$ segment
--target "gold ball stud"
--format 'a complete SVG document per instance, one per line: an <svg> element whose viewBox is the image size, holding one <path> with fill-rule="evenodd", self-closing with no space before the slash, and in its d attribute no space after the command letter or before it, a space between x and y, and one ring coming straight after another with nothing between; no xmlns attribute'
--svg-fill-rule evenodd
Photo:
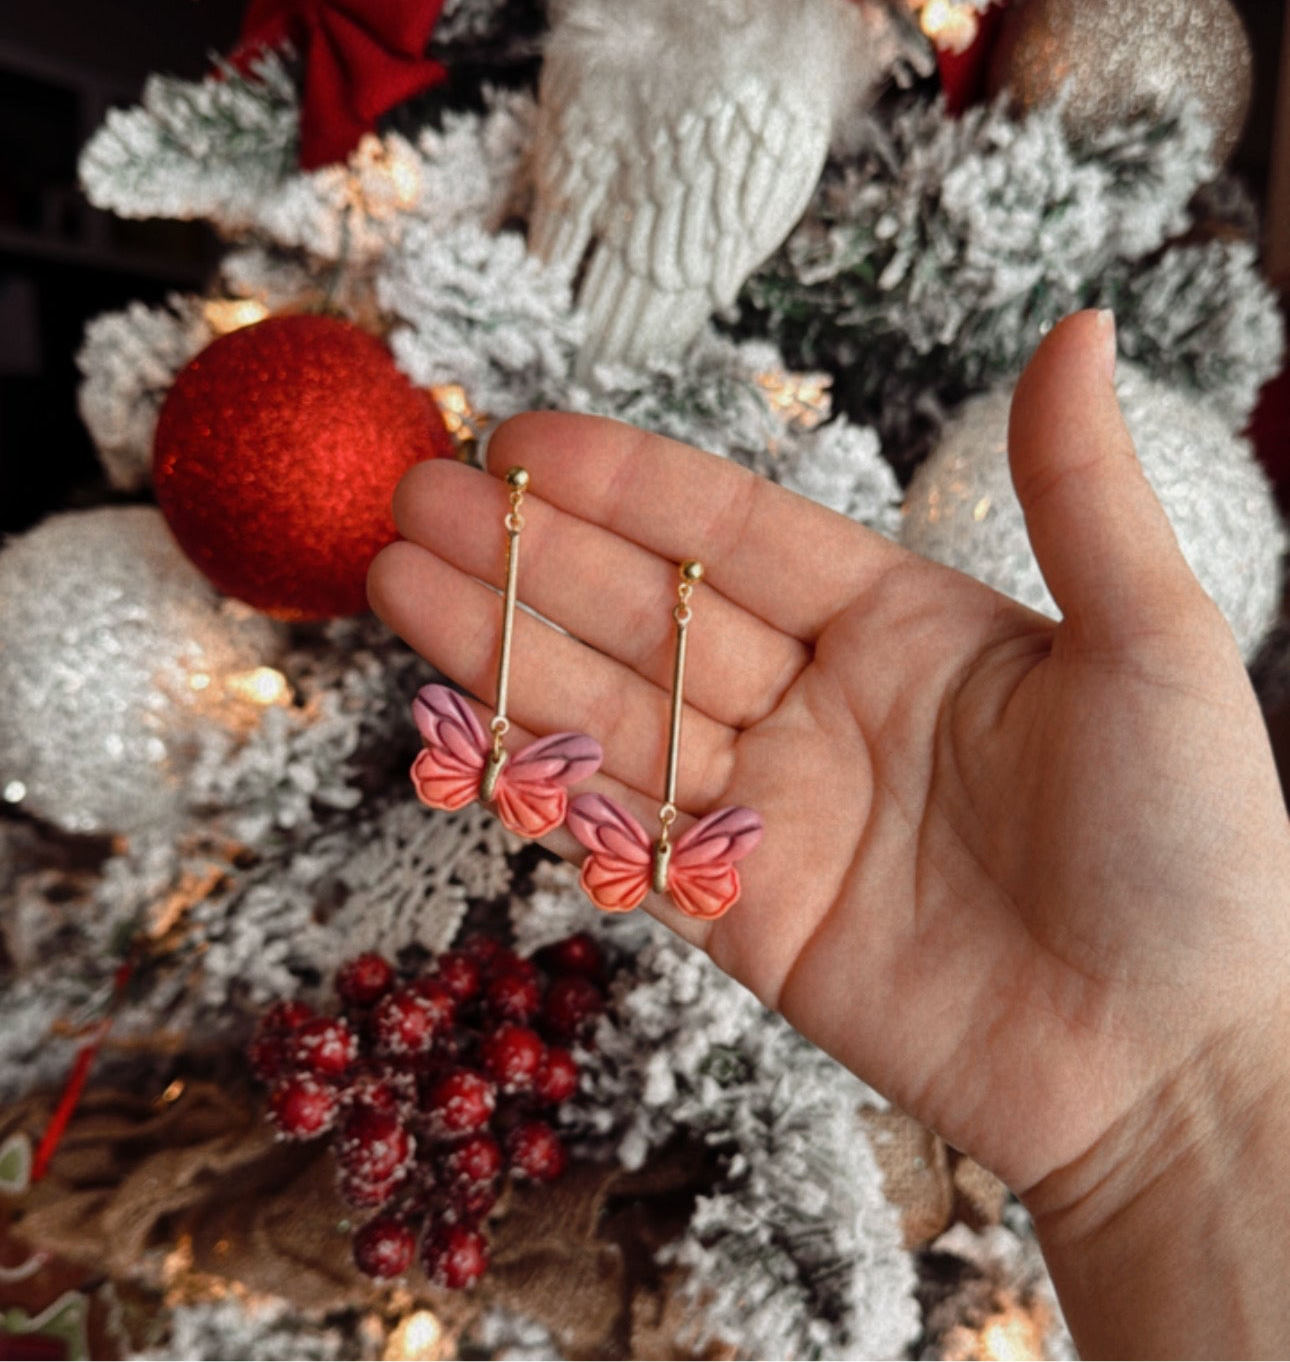
<svg viewBox="0 0 1290 1362"><path fill-rule="evenodd" d="M510 488L515 491L522 492L528 488L530 480L529 472L525 468L517 466L509 469L505 476L505 480Z"/></svg>
<svg viewBox="0 0 1290 1362"><path fill-rule="evenodd" d="M692 584L696 584L702 580L704 575L704 566L699 560L686 560L680 564L680 575L683 581Z"/></svg>

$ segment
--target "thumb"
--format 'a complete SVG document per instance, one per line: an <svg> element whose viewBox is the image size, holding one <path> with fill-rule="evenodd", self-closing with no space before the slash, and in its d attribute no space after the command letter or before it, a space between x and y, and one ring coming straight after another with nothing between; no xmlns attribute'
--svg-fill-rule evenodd
<svg viewBox="0 0 1290 1362"><path fill-rule="evenodd" d="M1113 645L1176 617L1178 609L1201 590L1181 554L1174 532L1138 461L1114 391L1115 327L1110 312L1085 311L1066 318L1043 340L1020 379L1012 403L1009 432L1011 474L1038 563L1055 600L1076 635L1098 646Z"/></svg>

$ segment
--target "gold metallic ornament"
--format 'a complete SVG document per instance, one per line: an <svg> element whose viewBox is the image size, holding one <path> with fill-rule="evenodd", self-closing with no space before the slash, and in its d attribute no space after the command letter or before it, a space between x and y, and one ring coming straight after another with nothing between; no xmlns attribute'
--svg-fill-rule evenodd
<svg viewBox="0 0 1290 1362"><path fill-rule="evenodd" d="M1025 0L1006 14L991 64L986 90L991 98L1007 87L1020 112L1051 103L1065 87L1067 91L1066 124L1070 134L1094 133L1136 115L1161 111L1171 106L1182 91L1194 96L1215 133L1215 162L1222 164L1238 143L1248 110L1251 92L1251 50L1241 20L1229 0L1143 0L1142 4L1115 0Z"/></svg>

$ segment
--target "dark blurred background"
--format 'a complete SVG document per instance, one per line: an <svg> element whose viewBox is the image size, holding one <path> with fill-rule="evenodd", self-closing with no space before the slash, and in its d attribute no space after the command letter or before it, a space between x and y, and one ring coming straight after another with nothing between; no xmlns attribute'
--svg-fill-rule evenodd
<svg viewBox="0 0 1290 1362"><path fill-rule="evenodd" d="M0 534L19 530L81 496L93 496L99 481L98 465L74 407L78 378L73 360L87 319L135 300L156 304L171 290L201 289L219 252L213 234L201 223L127 222L89 208L76 186L78 152L110 107L135 104L146 76L156 71L197 78L209 69L208 53L227 51L237 36L244 0L12 0L0 7Z"/></svg>

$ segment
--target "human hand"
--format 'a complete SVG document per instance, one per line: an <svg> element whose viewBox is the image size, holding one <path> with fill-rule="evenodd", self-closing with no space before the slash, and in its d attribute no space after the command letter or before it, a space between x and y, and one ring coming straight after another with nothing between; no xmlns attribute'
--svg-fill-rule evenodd
<svg viewBox="0 0 1290 1362"><path fill-rule="evenodd" d="M1136 1171L1134 1141L1161 1138L1161 1114L1218 1068L1257 1100L1271 1017L1285 1038L1279 973L1290 954L1290 834L1262 722L1230 631L1189 570L1135 458L1112 392L1113 333L1095 313L1061 323L1041 346L1016 391L1011 428L1012 468L1036 554L1065 620L1059 625L727 462L606 420L553 414L523 416L501 426L489 445L491 469L530 469L520 598L570 635L526 615L518 619L510 697L518 735L582 728L604 744L604 769L588 786L614 795L651 827L661 799L677 561L700 557L707 576L694 597L678 804L690 816L727 804L749 804L765 818L764 842L740 867L744 897L725 918L698 924L652 898L648 906L874 1087L1000 1175L1043 1215L1084 1213L1089 1231L1120 1210ZM499 480L441 460L417 466L399 489L395 515L406 540L379 555L369 581L374 608L420 652L473 693L491 699L499 622L497 578L506 495ZM582 851L563 830L549 844L571 858Z"/></svg>

